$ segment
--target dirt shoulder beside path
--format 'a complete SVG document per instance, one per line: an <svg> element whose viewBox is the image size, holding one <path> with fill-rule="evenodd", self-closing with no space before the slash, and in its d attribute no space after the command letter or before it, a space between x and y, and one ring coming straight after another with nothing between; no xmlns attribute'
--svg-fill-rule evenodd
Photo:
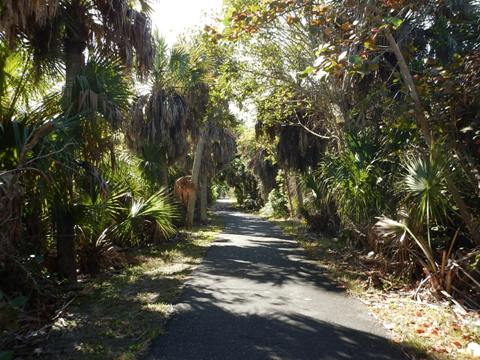
<svg viewBox="0 0 480 360"><path fill-rule="evenodd" d="M307 251L309 258L315 260L318 265L323 267L330 278L344 288L352 296L360 299L391 334L394 341L408 348L409 355L414 359L457 359L462 360L479 359L471 355L472 345L476 348L476 344L480 343L480 313L467 313L446 301L441 302L435 301L426 293L422 294L421 301L413 300L416 288L391 275L382 273L382 267L374 257L358 254L352 254L352 249L342 245L341 241L309 232L305 224L297 220L269 220L280 227L287 234L298 241Z"/></svg>

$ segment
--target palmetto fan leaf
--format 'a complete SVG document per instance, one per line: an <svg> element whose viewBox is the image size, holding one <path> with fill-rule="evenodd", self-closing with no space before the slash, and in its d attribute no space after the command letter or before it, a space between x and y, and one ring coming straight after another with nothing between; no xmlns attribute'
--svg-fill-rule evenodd
<svg viewBox="0 0 480 360"><path fill-rule="evenodd" d="M125 70L119 58L108 58L96 52L88 61L81 74L77 77L72 85L68 107L70 112L77 113L81 113L87 115L96 113L100 113L109 123L115 127L119 125L123 120L123 115L128 110L131 93L129 84L124 76Z"/></svg>
<svg viewBox="0 0 480 360"><path fill-rule="evenodd" d="M138 239L138 234L140 227L146 224L154 224L158 230L162 233L164 237L168 237L175 232L175 227L173 224L173 220L177 219L179 215L178 208L173 202L167 194L166 190L162 189L145 200L140 198L133 200L131 204L125 219L115 227L115 234L126 242L135 242L135 239Z"/></svg>
<svg viewBox="0 0 480 360"><path fill-rule="evenodd" d="M431 150L429 156L423 157L408 157L405 162L405 173L400 184L402 192L406 195L406 200L411 206L415 220L419 223L438 220L448 218L448 213L451 208L447 195L446 180L449 174L448 158L436 147Z"/></svg>
<svg viewBox="0 0 480 360"><path fill-rule="evenodd" d="M415 236L408 226L405 223L397 221L387 217L380 217L375 225L377 232L386 238L396 239L398 241L402 243L407 236L413 239L415 243L421 251L427 262L426 264L431 271L436 271L437 268L431 247L426 243L422 240Z"/></svg>

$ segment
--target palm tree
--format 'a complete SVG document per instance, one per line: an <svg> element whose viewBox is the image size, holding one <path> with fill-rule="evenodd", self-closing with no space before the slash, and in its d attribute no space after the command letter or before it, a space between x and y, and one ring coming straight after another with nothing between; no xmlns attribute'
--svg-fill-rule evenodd
<svg viewBox="0 0 480 360"><path fill-rule="evenodd" d="M150 22L146 14L150 10L147 0L137 1L143 11L137 11L131 6L132 2L127 0L50 0L28 1L6 0L0 10L0 32L12 48L20 43L29 48L33 55L34 62L39 74L51 72L51 69L58 70L62 68L60 64L64 64L65 84L63 92L63 113L68 117L79 114L78 99L74 90L78 79L86 65L85 54L96 49L101 54L118 56L127 67L135 66L141 75L145 75L152 65L153 57L153 45L151 39ZM73 178L71 172L64 173L65 186L63 190L65 197L57 199L63 205L58 207L56 222L57 244L60 275L74 281L76 277L74 242L74 224L72 210ZM48 131L41 135L48 135Z"/></svg>
<svg viewBox="0 0 480 360"><path fill-rule="evenodd" d="M197 58L194 52L182 45L178 45L169 50L164 40L156 35L156 50L151 87L148 95L140 96L133 106L132 119L127 132L127 140L130 146L148 163L149 171L151 177L164 187L168 186L168 167L186 158L189 148L188 134L192 138L196 136L198 121L201 116L208 91L198 91L202 86L202 71L198 65Z"/></svg>

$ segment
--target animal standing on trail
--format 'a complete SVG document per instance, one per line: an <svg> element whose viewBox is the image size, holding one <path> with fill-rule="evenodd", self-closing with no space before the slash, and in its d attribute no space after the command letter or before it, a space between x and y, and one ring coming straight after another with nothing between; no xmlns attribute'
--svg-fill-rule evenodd
<svg viewBox="0 0 480 360"><path fill-rule="evenodd" d="M195 186L192 181L192 177L190 176L185 176L180 178L175 181L174 189L174 193L179 200L187 207L189 195L191 193L195 194L196 190Z"/></svg>

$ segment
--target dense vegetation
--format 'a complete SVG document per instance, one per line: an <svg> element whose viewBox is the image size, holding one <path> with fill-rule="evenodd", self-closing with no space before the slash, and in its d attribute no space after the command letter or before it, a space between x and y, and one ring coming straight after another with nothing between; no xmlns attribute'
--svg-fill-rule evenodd
<svg viewBox="0 0 480 360"><path fill-rule="evenodd" d="M247 206L266 204L262 211L266 214L303 217L314 231L339 235L354 248L384 257L385 269L414 281L426 277L433 293L440 297L448 294L461 299L467 307L479 308L478 266L480 238L479 158L480 114L479 82L480 8L476 1L263 1L231 0L221 29L210 27L205 29L220 46L231 46L234 54L227 70L228 88L243 105L253 104L256 120L255 133L247 133L239 141L240 157L250 174L243 176L240 200L244 200ZM259 185L249 193L244 193L250 186L250 175L254 176Z"/></svg>
<svg viewBox="0 0 480 360"><path fill-rule="evenodd" d="M206 204L231 187L240 206L270 216L303 218L312 231L342 238L352 252L372 253L384 263L384 271L428 287L434 296L457 299L466 308L480 308L480 4L474 0L417 1L401 0L343 1L313 0L225 0L223 23L211 26L170 48L151 28L151 9L147 0L4 0L0 2L0 299L2 343L12 347L16 336L44 323L58 309L58 295L73 288L78 277L92 276L125 263L125 250L169 240L180 226L191 227L195 220L206 222ZM230 110L232 104L247 111L255 126L240 124Z"/></svg>
<svg viewBox="0 0 480 360"><path fill-rule="evenodd" d="M215 95L215 79L224 54L210 48L201 33L169 49L161 37L152 33L149 15L151 10L147 1L15 1L1 1L0 9L0 323L2 346L10 347L33 327L39 327L57 310L60 294L70 290L79 276L94 275L108 269L122 267L127 261L127 249L168 240L184 222L183 207L171 194L173 183L179 177L193 173L201 210L206 209L207 193L213 175L225 165L235 153L235 139L228 129L235 124L225 99ZM191 226L194 218L195 196L186 215L187 225Z"/></svg>

